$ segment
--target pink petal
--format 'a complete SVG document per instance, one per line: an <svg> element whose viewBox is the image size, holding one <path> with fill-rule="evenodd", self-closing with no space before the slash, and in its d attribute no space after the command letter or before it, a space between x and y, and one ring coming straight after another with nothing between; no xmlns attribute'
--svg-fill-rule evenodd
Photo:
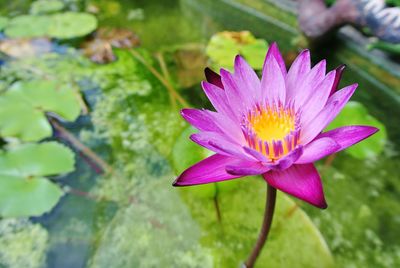
<svg viewBox="0 0 400 268"><path fill-rule="evenodd" d="M300 158L303 153L303 147L301 146L299 146L293 150L289 153L280 159L275 163L272 165L270 165L270 168L274 170L283 170L288 168Z"/></svg>
<svg viewBox="0 0 400 268"><path fill-rule="evenodd" d="M311 68L310 54L309 50L303 50L295 60L291 66L286 77L286 91L287 89L286 100L287 102L295 98L298 88L298 86L302 80L306 77Z"/></svg>
<svg viewBox="0 0 400 268"><path fill-rule="evenodd" d="M369 126L346 126L342 127L323 133L319 134L316 138L316 140L320 139L329 138L334 140L340 147L334 152L340 151L365 139L377 132L379 129Z"/></svg>
<svg viewBox="0 0 400 268"><path fill-rule="evenodd" d="M335 80L331 90L330 95L333 95L337 90L342 76L343 72L346 67L346 65L342 64L335 69L336 73Z"/></svg>
<svg viewBox="0 0 400 268"><path fill-rule="evenodd" d="M241 129L238 124L231 119L227 116L222 114L206 110L188 109L182 109L181 112L182 116L192 125L201 131L210 132L214 132L225 135L230 141L241 144L245 144L245 140Z"/></svg>
<svg viewBox="0 0 400 268"><path fill-rule="evenodd" d="M357 84L353 84L337 92L330 97L326 105L315 118L305 118L304 123L301 127L301 131L300 144L307 144L317 136L337 115L342 109L348 101L354 92L358 85Z"/></svg>
<svg viewBox="0 0 400 268"><path fill-rule="evenodd" d="M185 108L181 110L181 114L184 119L190 124L199 130L202 131L221 132L220 128L215 124L211 115L212 112L207 110L202 110Z"/></svg>
<svg viewBox="0 0 400 268"><path fill-rule="evenodd" d="M225 166L228 165L237 164L238 160L236 158L215 154L201 161L185 170L175 181L172 186L185 186L209 183L233 179L240 177L241 176L232 175L226 172Z"/></svg>
<svg viewBox="0 0 400 268"><path fill-rule="evenodd" d="M270 57L266 59L264 66L261 82L261 99L267 103L271 105L285 104L286 93L285 82L284 77L279 66L279 65L274 57Z"/></svg>
<svg viewBox="0 0 400 268"><path fill-rule="evenodd" d="M208 98L214 107L217 111L228 116L232 119L235 119L236 117L232 110L230 105L228 101L224 90L222 90L218 87L210 83L202 81L202 85L203 89Z"/></svg>
<svg viewBox="0 0 400 268"><path fill-rule="evenodd" d="M249 97L248 104L252 104L259 100L261 95L260 80L255 72L247 62L239 55L235 59L235 64L234 66L235 72L233 76L237 85L244 95Z"/></svg>
<svg viewBox="0 0 400 268"><path fill-rule="evenodd" d="M267 61L270 57L274 57L277 62L279 66L283 76L286 77L287 72L284 60L279 50L278 46L276 42L273 42L269 47L265 60L264 59L263 69L266 67Z"/></svg>
<svg viewBox="0 0 400 268"><path fill-rule="evenodd" d="M206 80L210 83L222 89L223 89L223 86L220 75L215 72L209 68L207 67L204 72L205 72Z"/></svg>
<svg viewBox="0 0 400 268"><path fill-rule="evenodd" d="M253 100L249 95L249 94L245 92L245 88L241 87L241 83L238 82L230 72L224 69L220 69L222 82L224 86L224 90L230 107L233 107L233 112L237 118L241 118L242 113L249 107L250 107Z"/></svg>
<svg viewBox="0 0 400 268"><path fill-rule="evenodd" d="M261 163L257 162L245 161L243 161L235 165L228 165L226 166L226 170L229 174L233 175L242 176L255 175L259 175L264 173L270 170L270 168L266 166L263 166Z"/></svg>
<svg viewBox="0 0 400 268"><path fill-rule="evenodd" d="M339 144L332 139L327 137L324 138L316 139L310 143L305 146L304 145L304 150L302 155L300 157L296 162L296 164L301 164L312 163L325 157L326 156L336 152L340 147Z"/></svg>
<svg viewBox="0 0 400 268"><path fill-rule="evenodd" d="M246 146L244 146L243 149L247 154L251 156L255 159L261 162L265 162L263 163L269 162L268 158L261 153L253 149Z"/></svg>
<svg viewBox="0 0 400 268"><path fill-rule="evenodd" d="M297 85L295 85L297 88L294 95L292 100L294 101L296 109L303 106L303 105L314 93L318 85L323 81L325 77L326 67L326 61L322 60L316 65L315 65L307 75L301 79Z"/></svg>
<svg viewBox="0 0 400 268"><path fill-rule="evenodd" d="M336 71L332 71L327 74L324 80L317 85L313 93L309 98L303 105L301 108L302 114L301 112L302 119L314 118L322 109L325 105L327 101L331 91L334 81L335 81Z"/></svg>
<svg viewBox="0 0 400 268"><path fill-rule="evenodd" d="M226 139L226 136L217 133L211 132L201 132L190 135L190 139L196 143L210 150L222 155L233 156L244 159L255 160L249 156L243 151L242 146L236 143L230 141Z"/></svg>
<svg viewBox="0 0 400 268"><path fill-rule="evenodd" d="M285 170L279 171L271 171L263 174L264 179L272 186L295 197L307 202L315 206L323 209L327 207L323 191L321 180L319 175L313 164L306 164L302 165L294 165L289 168Z"/></svg>

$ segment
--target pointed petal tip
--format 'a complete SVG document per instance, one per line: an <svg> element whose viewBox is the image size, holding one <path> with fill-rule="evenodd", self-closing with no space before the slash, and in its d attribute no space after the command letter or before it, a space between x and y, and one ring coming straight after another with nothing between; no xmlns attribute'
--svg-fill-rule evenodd
<svg viewBox="0 0 400 268"><path fill-rule="evenodd" d="M183 118L185 118L186 115L187 117L187 113L189 109L190 108L184 108L180 110L180 113Z"/></svg>
<svg viewBox="0 0 400 268"><path fill-rule="evenodd" d="M325 201L325 204L319 207L321 209L327 209L328 207L328 205Z"/></svg>
<svg viewBox="0 0 400 268"><path fill-rule="evenodd" d="M347 65L346 64L342 64L340 65L335 69L339 72L343 72L345 69L346 67L347 69Z"/></svg>
<svg viewBox="0 0 400 268"><path fill-rule="evenodd" d="M172 186L175 187L179 187L180 186L178 180L178 178L177 178L172 182Z"/></svg>
<svg viewBox="0 0 400 268"><path fill-rule="evenodd" d="M205 76L207 81L212 84L222 89L224 88L223 84L222 84L220 75L208 67L207 66L204 70Z"/></svg>

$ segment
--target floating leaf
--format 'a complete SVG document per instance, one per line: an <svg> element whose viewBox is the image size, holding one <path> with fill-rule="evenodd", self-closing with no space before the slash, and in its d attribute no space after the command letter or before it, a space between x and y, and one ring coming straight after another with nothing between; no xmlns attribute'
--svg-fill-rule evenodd
<svg viewBox="0 0 400 268"><path fill-rule="evenodd" d="M26 144L13 149L12 151L0 152L0 173L9 175L22 176L27 178L34 176L46 176L70 172L74 170L74 155L67 147L55 142L46 142L48 143L34 144Z"/></svg>
<svg viewBox="0 0 400 268"><path fill-rule="evenodd" d="M5 28L5 34L9 37L13 38L24 37L36 37L47 36L48 30L50 24L49 17L45 16L27 15L23 15L12 18Z"/></svg>
<svg viewBox="0 0 400 268"><path fill-rule="evenodd" d="M8 24L9 20L7 17L0 16L0 30L3 30L7 24Z"/></svg>
<svg viewBox="0 0 400 268"><path fill-rule="evenodd" d="M266 52L268 48L268 43L262 39L256 39L249 31L235 32L228 32L224 31L216 34L212 36L206 48L206 53L217 67L233 68L233 59L237 54L241 54L249 63L254 69L261 69Z"/></svg>
<svg viewBox="0 0 400 268"><path fill-rule="evenodd" d="M53 183L46 179L42 178L36 178L26 179L22 177L0 174L0 215L4 217L38 216L49 210L56 205L63 193L61 189Z"/></svg>
<svg viewBox="0 0 400 268"><path fill-rule="evenodd" d="M0 215L4 217L38 216L48 211L57 203L63 192L57 185L41 176L54 175L69 172L74 169L74 154L65 146L55 142L49 142L40 144L24 144L10 150L1 152L0 157Z"/></svg>
<svg viewBox="0 0 400 268"><path fill-rule="evenodd" d="M365 140L353 146L346 149L346 151L354 157L360 159L364 159L369 157L373 157L379 155L383 151L387 138L387 134L385 126L382 123L372 116L368 114L368 110L360 103L353 101L349 101L341 112L329 126L326 130L330 130L336 128L348 125L367 125L376 127L380 130L377 133Z"/></svg>
<svg viewBox="0 0 400 268"><path fill-rule="evenodd" d="M5 34L11 38L20 37L41 37L45 36L54 38L65 39L79 37L89 34L97 28L97 19L92 15L87 13L69 12L60 13L49 15L24 15L18 16L10 20L5 29Z"/></svg>
<svg viewBox="0 0 400 268"><path fill-rule="evenodd" d="M96 17L92 15L87 13L65 12L66 13L55 14L51 16L51 24L49 28L49 35L52 37L62 39L66 39L84 36L94 31L97 27L97 21Z"/></svg>
<svg viewBox="0 0 400 268"><path fill-rule="evenodd" d="M265 201L265 181L257 177L246 177L241 179L234 180L237 184L237 189L228 193L221 193L218 198L220 207L222 220L219 225L217 218L213 216L214 205L212 200L205 200L193 195L188 187L179 188L185 201L186 201L195 221L200 225L202 237L202 245L212 250L215 267L238 267L247 257L255 243L259 232ZM277 196L276 208L271 231L268 240L257 261L257 267L309 267L321 268L334 267L332 256L321 234L303 210L285 194L279 192Z"/></svg>
<svg viewBox="0 0 400 268"><path fill-rule="evenodd" d="M45 80L40 81L22 82L15 83L7 92L0 96L0 135L4 137L17 137L24 141L36 141L51 135L52 131L51 127L45 115L46 111L55 113L69 121L73 121L80 115L80 105L73 90L65 86L58 85L55 81Z"/></svg>
<svg viewBox="0 0 400 268"><path fill-rule="evenodd" d="M268 49L268 45L266 41L261 39L257 39L252 43L242 47L240 52L243 56L254 69L262 69L265 56Z"/></svg>
<svg viewBox="0 0 400 268"><path fill-rule="evenodd" d="M56 0L39 0L32 3L30 9L30 13L35 15L42 14L46 14L53 13L59 11L60 11L64 8L64 4L62 1Z"/></svg>

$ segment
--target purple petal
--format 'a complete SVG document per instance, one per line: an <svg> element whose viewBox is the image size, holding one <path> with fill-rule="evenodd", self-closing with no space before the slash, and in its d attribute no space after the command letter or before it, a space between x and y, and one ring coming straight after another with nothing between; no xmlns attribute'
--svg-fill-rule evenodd
<svg viewBox="0 0 400 268"><path fill-rule="evenodd" d="M206 148L219 154L230 156L234 156L238 158L246 159L251 160L255 160L247 155L243 150L241 145L232 142L226 139L226 136L217 133L211 132L201 132L190 135L190 139L196 143Z"/></svg>
<svg viewBox="0 0 400 268"><path fill-rule="evenodd" d="M224 90L226 94L230 107L235 107L232 109L237 118L241 118L242 114L246 112L250 106L251 108L255 102L254 94L250 94L246 84L244 84L239 78L238 80L238 75L231 74L230 72L224 69L221 69L221 78L224 85Z"/></svg>
<svg viewBox="0 0 400 268"><path fill-rule="evenodd" d="M204 69L206 80L210 83L222 89L224 88L222 83L220 75L215 72L209 68L208 67Z"/></svg>
<svg viewBox="0 0 400 268"><path fill-rule="evenodd" d="M316 140L319 139L329 138L334 140L340 147L334 152L338 152L365 139L377 132L379 129L374 127L368 126L344 126L346 127L341 127L321 134L316 137Z"/></svg>
<svg viewBox="0 0 400 268"><path fill-rule="evenodd" d="M289 168L285 170L279 171L271 171L263 174L264 179L272 186L295 197L307 202L315 206L323 209L327 207L323 191L321 180L319 175L313 164L307 164L303 165L293 165Z"/></svg>
<svg viewBox="0 0 400 268"><path fill-rule="evenodd" d="M295 98L298 88L300 81L304 79L310 70L311 68L310 54L309 50L303 50L295 60L289 70L286 79L286 88L287 92L286 97L287 101L288 101Z"/></svg>
<svg viewBox="0 0 400 268"><path fill-rule="evenodd" d="M240 177L241 176L232 175L226 172L226 165L233 165L237 164L238 160L236 158L215 154L199 162L185 170L175 181L172 186L185 186L209 183L233 179Z"/></svg>
<svg viewBox="0 0 400 268"><path fill-rule="evenodd" d="M269 162L268 158L261 153L253 149L246 146L244 146L243 149L247 154L251 156L255 159L259 161L264 162L264 163Z"/></svg>
<svg viewBox="0 0 400 268"><path fill-rule="evenodd" d="M339 66L335 69L336 73L335 80L331 90L330 95L333 95L337 90L342 76L343 72L346 67L344 64Z"/></svg>
<svg viewBox="0 0 400 268"><path fill-rule="evenodd" d="M280 69L279 65L274 57L267 57L266 61L264 65L262 77L261 82L261 99L267 103L271 105L275 104L276 105L280 104L285 104L286 93L285 82L283 75Z"/></svg>
<svg viewBox="0 0 400 268"><path fill-rule="evenodd" d="M315 118L307 118L303 121L305 122L301 127L301 131L300 144L306 145L317 136L337 115L342 109L348 101L354 92L358 85L357 84L353 84L337 92L330 97L326 105Z"/></svg>
<svg viewBox="0 0 400 268"><path fill-rule="evenodd" d="M181 112L182 116L192 125L201 131L210 132L214 132L225 135L230 141L239 143L244 145L245 140L241 129L238 124L233 121L229 117L222 114L206 110L188 109L182 109Z"/></svg>
<svg viewBox="0 0 400 268"><path fill-rule="evenodd" d="M326 61L322 60L316 65L315 65L307 75L301 79L297 85L294 85L298 88L295 91L295 95L293 99L295 104L296 109L300 107L313 95L315 91L317 86L323 81L325 77L326 67Z"/></svg>
<svg viewBox="0 0 400 268"><path fill-rule="evenodd" d="M262 174L270 170L270 168L266 166L265 166L258 162L247 161L243 161L235 165L228 165L226 166L226 170L229 174L234 175L240 176L257 175Z"/></svg>
<svg viewBox="0 0 400 268"><path fill-rule="evenodd" d="M272 170L283 170L288 168L300 158L303 153L303 147L301 146L299 146L293 150L289 153L277 161L274 165L270 166Z"/></svg>
<svg viewBox="0 0 400 268"><path fill-rule="evenodd" d="M310 143L305 146L304 145L304 149L303 153L300 158L296 161L296 164L303 164L312 163L325 157L330 154L334 153L340 148L339 144L332 139L327 137L324 138L316 139Z"/></svg>
<svg viewBox="0 0 400 268"><path fill-rule="evenodd" d="M266 68L267 60L271 57L275 58L279 66L283 76L286 77L287 72L284 60L279 50L278 46L276 42L273 42L269 47L265 60L264 59L263 69Z"/></svg>
<svg viewBox="0 0 400 268"><path fill-rule="evenodd" d="M260 99L261 93L260 84L260 80L255 72L247 62L239 55L235 59L235 64L234 66L235 72L233 75L234 78L239 90L241 90L241 93L251 98L248 100L248 104L253 104Z"/></svg>
<svg viewBox="0 0 400 268"><path fill-rule="evenodd" d="M302 113L301 114L302 121L309 118L314 118L322 109L325 105L330 95L330 92L336 76L336 71L330 71L327 75L323 81L316 86L314 92L310 95L309 99L305 102L301 108Z"/></svg>
<svg viewBox="0 0 400 268"><path fill-rule="evenodd" d="M221 132L219 127L215 124L213 119L211 115L212 111L193 109L186 108L181 110L181 114L184 119L190 124L199 130L202 131Z"/></svg>
<svg viewBox="0 0 400 268"><path fill-rule="evenodd" d="M210 83L202 81L202 85L203 89L208 98L214 107L217 111L228 116L232 119L236 119L236 117L231 108L226 96L225 91Z"/></svg>

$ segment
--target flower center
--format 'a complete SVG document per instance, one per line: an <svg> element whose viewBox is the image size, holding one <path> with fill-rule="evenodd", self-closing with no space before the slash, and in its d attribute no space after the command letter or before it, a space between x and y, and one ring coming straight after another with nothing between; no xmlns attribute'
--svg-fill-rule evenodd
<svg viewBox="0 0 400 268"><path fill-rule="evenodd" d="M275 161L288 153L297 145L299 133L296 113L292 107L274 106L266 106L262 107L257 104L256 108L249 112L243 119L242 129L249 146L266 156L272 161Z"/></svg>

